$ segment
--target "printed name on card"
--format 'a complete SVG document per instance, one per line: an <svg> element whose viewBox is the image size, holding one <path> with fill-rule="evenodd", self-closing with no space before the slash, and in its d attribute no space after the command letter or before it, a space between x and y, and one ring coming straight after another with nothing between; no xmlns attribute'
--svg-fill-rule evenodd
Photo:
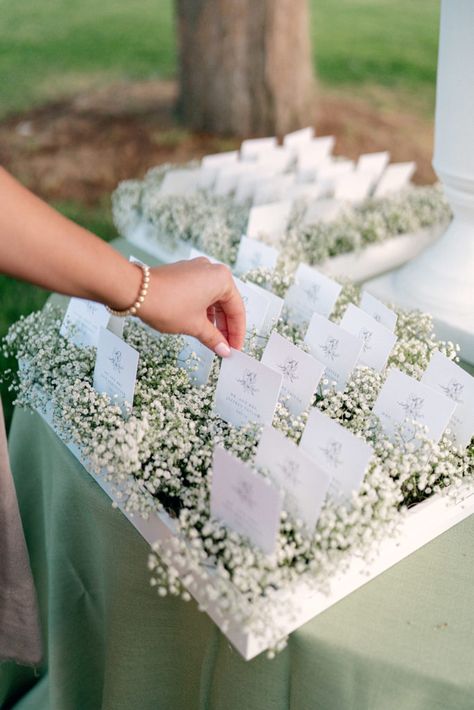
<svg viewBox="0 0 474 710"><path fill-rule="evenodd" d="M433 388L446 396L455 403L455 409L449 424L449 428L452 432L457 443L462 448L467 447L474 433L474 378L462 368L439 351L434 351L429 364L421 379L422 384Z"/></svg>
<svg viewBox="0 0 474 710"><path fill-rule="evenodd" d="M383 430L392 441L398 439L405 444L417 444L416 435L418 429L416 425L424 425L427 429L427 434L433 441L438 442L449 422L457 404L445 394L423 384L394 367L389 372L386 380L380 391L372 412L379 418Z"/></svg>
<svg viewBox="0 0 474 710"><path fill-rule="evenodd" d="M285 297L285 305L289 320L300 325L309 323L314 312L328 317L332 310L341 290L341 285L318 271L304 264L300 264L295 274L295 283L289 288Z"/></svg>
<svg viewBox="0 0 474 710"><path fill-rule="evenodd" d="M71 298L60 330L60 334L68 339L78 347L97 346L100 328L108 326L110 315L104 305L88 300L76 298Z"/></svg>
<svg viewBox="0 0 474 710"><path fill-rule="evenodd" d="M183 336L184 346L178 357L178 365L188 372L191 382L197 386L201 386L207 383L215 357L214 352L205 346L197 339L191 336Z"/></svg>
<svg viewBox="0 0 474 710"><path fill-rule="evenodd" d="M319 361L325 365L324 377L328 379L330 383L334 383L336 390L342 391L345 387L348 379L359 359L362 349L362 342L358 338L331 321L315 313L312 317L305 337L305 341L309 347L312 355Z"/></svg>
<svg viewBox="0 0 474 710"><path fill-rule="evenodd" d="M254 463L258 467L266 469L276 484L285 491L284 508L296 519L300 519L311 534L314 531L329 487L331 476L318 465L316 461L281 432L273 427L265 427L258 446Z"/></svg>
<svg viewBox="0 0 474 710"><path fill-rule="evenodd" d="M279 397L282 380L282 375L254 358L240 351L231 349L231 355L222 360L220 371L215 394L214 410L217 415L227 422L235 426L240 427L252 422L266 424L271 424Z"/></svg>
<svg viewBox="0 0 474 710"><path fill-rule="evenodd" d="M212 517L220 521L228 528L247 538L266 554L272 554L275 550L279 528L282 506L282 492L267 479L252 470L240 460L221 447L216 447L214 451L210 500L210 508Z"/></svg>
<svg viewBox="0 0 474 710"><path fill-rule="evenodd" d="M311 408L307 424L303 433L300 445L302 449L309 453L331 477L331 482L329 488L329 495L337 502L343 502L349 500L353 492L359 489L373 453L372 447L365 441L355 435L325 414L317 408Z"/></svg>
<svg viewBox="0 0 474 710"><path fill-rule="evenodd" d="M258 240L242 236L239 247L235 268L236 274L242 274L255 269L263 268L271 270L275 268L278 259L279 253L277 249Z"/></svg>
<svg viewBox="0 0 474 710"><path fill-rule="evenodd" d="M106 393L111 399L112 403L120 406L125 413L132 408L136 381L139 353L124 341L106 328L100 328L96 360L93 378L93 386L100 393Z"/></svg>
<svg viewBox="0 0 474 710"><path fill-rule="evenodd" d="M282 374L283 378L281 390L280 399L294 416L301 414L311 403L314 394L325 369L325 365L317 360L311 355L302 350L276 332L272 332L262 356L262 363L271 367Z"/></svg>
<svg viewBox="0 0 474 710"><path fill-rule="evenodd" d="M366 291L363 290L360 301L360 308L371 316L377 321L393 332L395 329L398 316L396 313L372 295Z"/></svg>
<svg viewBox="0 0 474 710"><path fill-rule="evenodd" d="M372 368L379 372L384 368L397 339L396 335L390 330L381 324L364 311L353 304L349 304L340 323L341 328L354 335L361 341L362 347L359 362Z"/></svg>

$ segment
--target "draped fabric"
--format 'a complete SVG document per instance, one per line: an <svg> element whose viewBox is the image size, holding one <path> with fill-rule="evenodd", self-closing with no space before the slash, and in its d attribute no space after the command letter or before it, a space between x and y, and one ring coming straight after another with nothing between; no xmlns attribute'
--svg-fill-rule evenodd
<svg viewBox="0 0 474 710"><path fill-rule="evenodd" d="M0 665L0 709L11 710L259 710L472 710L474 693L474 515L303 626L290 637L288 647L272 661L263 656L246 663L195 603L160 597L149 584L146 543L40 417L17 410L10 437L10 455L34 577L36 581L46 644L45 660L36 676L33 670L9 663Z"/></svg>
<svg viewBox="0 0 474 710"><path fill-rule="evenodd" d="M11 658L19 663L35 665L40 662L42 653L36 596L20 517L15 489L10 469L2 407L0 401L0 662Z"/></svg>

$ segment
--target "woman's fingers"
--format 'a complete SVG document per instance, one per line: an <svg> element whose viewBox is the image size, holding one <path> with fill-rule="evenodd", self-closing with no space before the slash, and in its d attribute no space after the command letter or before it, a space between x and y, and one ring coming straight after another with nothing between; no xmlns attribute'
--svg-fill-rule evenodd
<svg viewBox="0 0 474 710"><path fill-rule="evenodd" d="M217 267L220 271L221 276L223 280L222 295L216 304L216 315L220 313L221 323L225 316L227 340L231 347L238 349L242 348L244 341L246 329L246 321L245 310L243 302L230 271L227 267L219 265Z"/></svg>
<svg viewBox="0 0 474 710"><path fill-rule="evenodd" d="M196 336L202 343L221 357L227 357L230 353L230 348L228 343L221 332L206 318L204 318L196 334Z"/></svg>

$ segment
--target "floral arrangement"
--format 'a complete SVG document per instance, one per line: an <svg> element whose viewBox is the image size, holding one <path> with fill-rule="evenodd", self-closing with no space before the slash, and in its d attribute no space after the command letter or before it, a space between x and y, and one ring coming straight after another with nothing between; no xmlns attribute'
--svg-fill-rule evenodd
<svg viewBox="0 0 474 710"><path fill-rule="evenodd" d="M204 190L188 196L160 195L160 185L164 176L173 166L163 165L148 172L143 181L129 180L120 183L112 196L113 218L119 233L127 235L140 223L149 225L148 237L172 249L179 239L226 263L234 264L240 239L246 228L250 205L238 205L229 197L220 197ZM311 265L319 264L331 257L365 248L371 244L447 222L450 218L450 209L440 187L436 186L411 187L394 196L378 199L369 199L359 206L345 209L342 215L333 221L305 225L303 219L305 202L301 199L295 203L287 231L280 245L281 263L296 264L302 261Z"/></svg>
<svg viewBox="0 0 474 710"><path fill-rule="evenodd" d="M51 407L54 426L63 438L76 444L93 469L114 485L129 511L146 516L155 510L173 517L177 534L168 541L158 543L149 558L151 581L161 596L170 593L188 600L195 584L204 585L205 600L201 608L214 603L231 622L265 638L275 649L283 647L277 609L289 611L293 585L303 579L311 589L325 589L334 573L342 571L354 553L369 559L381 538L395 534L406 509L436 493L460 483L473 476L474 445L461 452L446 433L437 445L428 439L422 428L418 432L419 447L389 442L370 411L386 375L362 366L355 369L344 392L336 392L327 380L323 380L312 403L372 445L375 453L362 485L347 506L326 502L313 535L308 535L301 523L283 511L276 552L269 557L210 517L209 502L213 448L218 443L251 465L261 430L254 424L238 429L220 420L212 410L219 365L216 358L207 385L194 387L187 371L177 364L183 343L179 336L155 336L133 319L125 324L124 339L141 353L133 409L125 419L120 408L92 388L95 348L78 348L59 334L63 313L60 307L51 305L13 325L3 343L4 354L16 356L20 364L18 376L10 373L18 404L41 410ZM452 360L457 358L453 344L436 341L429 315L398 310L397 342L388 363L414 376L420 376L436 347ZM278 405L273 424L298 443L309 412L293 418L283 404ZM246 277L283 293L289 284L289 276L257 270ZM339 321L347 304L359 300L359 290L353 285L344 285L333 313L332 320ZM275 328L298 345L303 346L303 332L282 318ZM257 358L261 356L262 340L250 335L244 348Z"/></svg>

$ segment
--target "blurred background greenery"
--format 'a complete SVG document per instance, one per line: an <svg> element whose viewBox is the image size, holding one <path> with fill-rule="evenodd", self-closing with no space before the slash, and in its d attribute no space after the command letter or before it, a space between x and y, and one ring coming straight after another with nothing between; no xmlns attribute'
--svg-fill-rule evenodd
<svg viewBox="0 0 474 710"><path fill-rule="evenodd" d="M30 122L41 108L121 82L169 80L176 75L177 61L173 8L171 0L61 0L0 0L0 162L69 217L107 239L114 237L109 206L110 183L134 174L114 175L99 189L89 190L86 177L80 191L62 189L61 177L57 178L54 190L47 190L48 164L38 174L30 171L31 163L45 152L45 143L30 137ZM358 120L364 122L371 111L405 111L430 129L434 104L439 8L437 0L311 0L311 33L314 59L321 95L351 97L368 105L368 110ZM0 275L0 337L19 316L41 307L47 293ZM161 150L154 162L169 154L188 159L201 152L227 148L234 143L220 139L196 145L195 138L177 124L163 126L158 137L153 133L152 140ZM9 396L2 384L7 419L12 411ZM349 115L346 132L349 136L353 128ZM327 112L338 106L331 98ZM347 114L352 109L345 103L340 108ZM43 114L43 125L52 114ZM17 136L23 136L21 147ZM360 114L360 103L355 105Z"/></svg>

